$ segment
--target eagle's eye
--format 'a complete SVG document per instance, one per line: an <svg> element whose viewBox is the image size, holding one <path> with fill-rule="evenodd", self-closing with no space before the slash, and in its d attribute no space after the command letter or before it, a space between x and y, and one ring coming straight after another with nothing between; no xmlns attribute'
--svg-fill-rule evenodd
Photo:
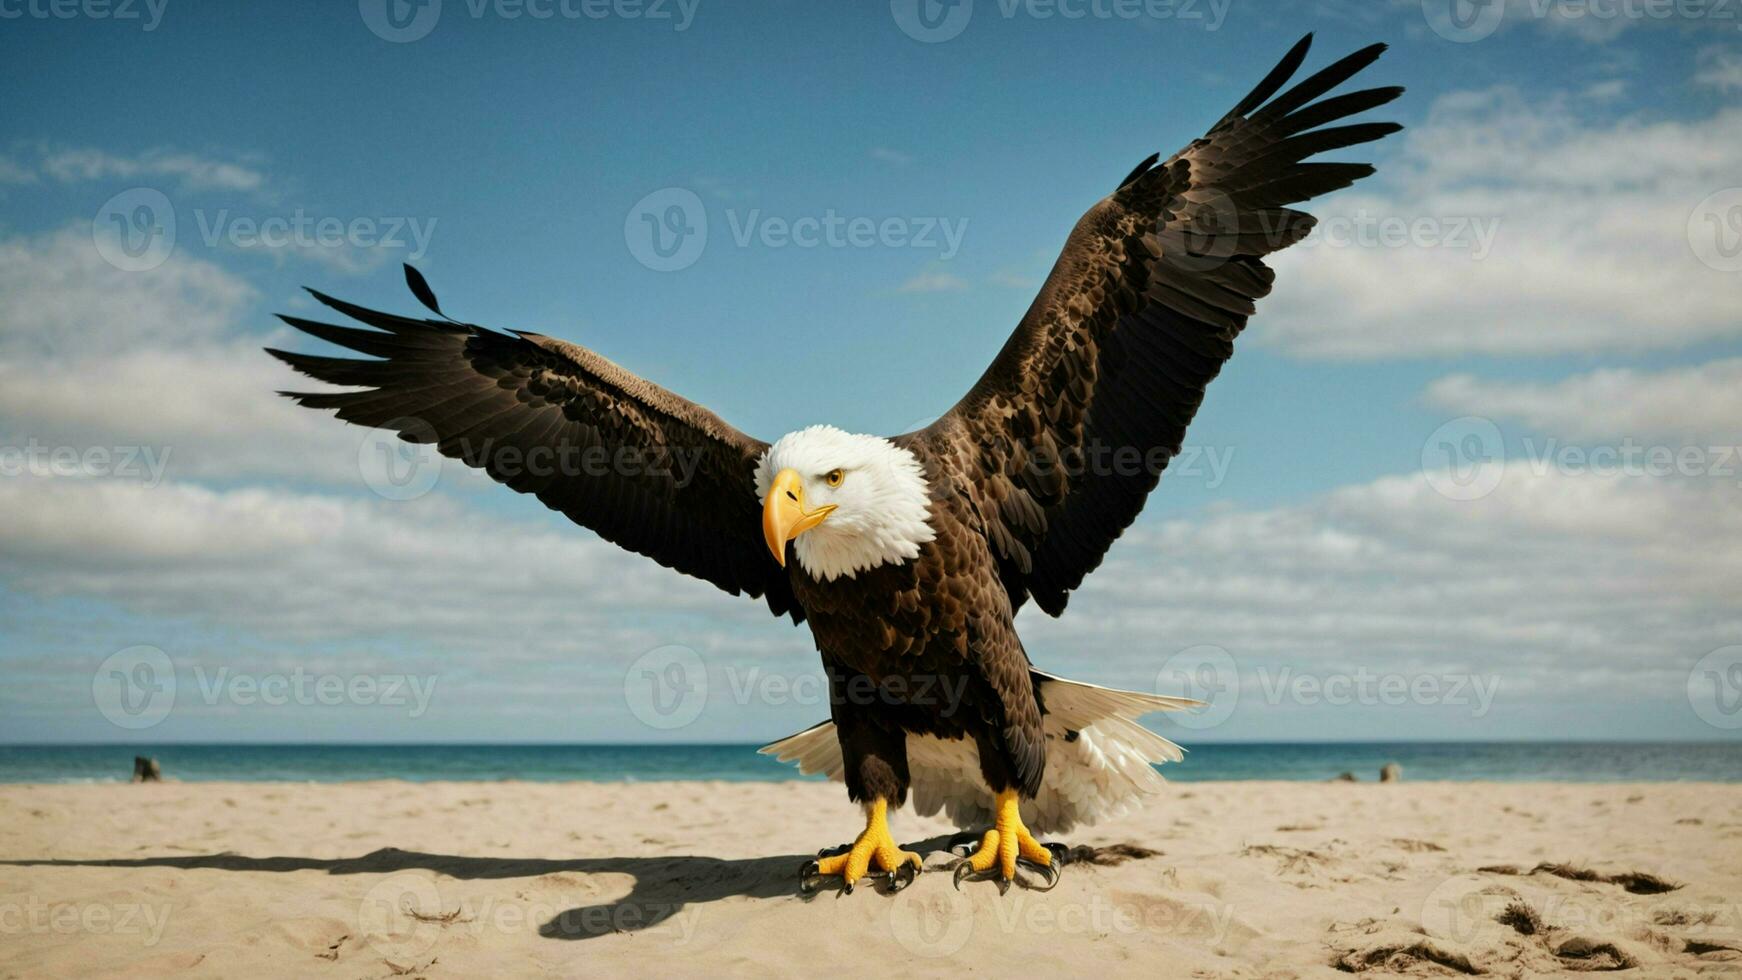
<svg viewBox="0 0 1742 980"><path fill-rule="evenodd" d="M825 482L829 488L836 488L840 486L844 479L844 473L842 469L837 468L828 472L824 477Z"/></svg>

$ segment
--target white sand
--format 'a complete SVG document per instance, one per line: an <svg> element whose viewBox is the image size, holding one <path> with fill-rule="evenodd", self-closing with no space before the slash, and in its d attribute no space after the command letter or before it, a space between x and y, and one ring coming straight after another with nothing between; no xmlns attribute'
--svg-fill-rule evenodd
<svg viewBox="0 0 1742 980"><path fill-rule="evenodd" d="M1113 976L1277 977L1342 975L1338 967L1439 976L1474 970L1505 977L1634 964L1628 976L1742 976L1742 785L1179 783L1163 806L1073 835L1073 844L1138 844L1161 853L1107 867L1069 866L1055 892L1000 894L988 883L953 891L941 849L912 888L892 897L868 888L806 900L796 893L796 869L818 847L851 839L860 821L838 786L818 784L375 783L0 786L0 976L437 977L664 974ZM1563 862L1605 874L1651 874L1681 886L1663 894L1634 894L1642 885L1477 870L1507 864L1528 872L1541 862ZM953 829L906 813L895 818L897 837L918 842ZM1514 900L1534 911L1542 927L1529 936L1495 919Z"/></svg>

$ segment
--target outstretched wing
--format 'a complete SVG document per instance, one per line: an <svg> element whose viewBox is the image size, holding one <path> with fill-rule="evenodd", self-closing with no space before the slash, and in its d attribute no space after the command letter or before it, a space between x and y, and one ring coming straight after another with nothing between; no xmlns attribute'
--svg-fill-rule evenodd
<svg viewBox="0 0 1742 980"><path fill-rule="evenodd" d="M516 491L528 493L609 541L736 594L764 597L773 613L803 618L785 575L763 545L753 466L767 446L732 427L710 411L632 374L584 347L531 333L506 334L449 320L415 319L369 310L310 290L322 304L374 330L282 317L291 327L363 354L370 359L332 357L268 350L308 377L362 391L285 394L307 407L333 410L343 420L398 432L405 441L434 444L442 454L478 468ZM421 276L407 266L407 279L421 300L434 311L436 304Z"/></svg>
<svg viewBox="0 0 1742 980"><path fill-rule="evenodd" d="M1031 308L988 370L963 400L929 429L910 437L971 446L980 515L1016 607L1029 596L1053 616L1137 514L1182 440L1208 385L1233 352L1233 342L1274 277L1261 258L1306 236L1315 219L1288 206L1346 186L1373 172L1367 164L1303 162L1315 154L1376 140L1401 128L1393 123L1326 125L1392 101L1402 88L1376 88L1315 101L1378 58L1385 45L1374 45L1346 57L1277 96L1309 50L1310 34L1206 134L1160 165L1152 155L1079 221Z"/></svg>

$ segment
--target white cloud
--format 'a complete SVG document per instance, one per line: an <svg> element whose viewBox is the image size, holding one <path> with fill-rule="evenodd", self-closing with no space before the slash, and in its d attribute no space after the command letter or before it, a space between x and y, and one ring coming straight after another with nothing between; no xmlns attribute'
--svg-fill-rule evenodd
<svg viewBox="0 0 1742 980"><path fill-rule="evenodd" d="M909 154L891 148L878 146L870 150L871 157L876 160L898 166L907 166L914 162L914 158Z"/></svg>
<svg viewBox="0 0 1742 980"><path fill-rule="evenodd" d="M1733 48L1713 46L1702 49L1698 56L1698 65L1694 80L1697 84L1727 92L1742 90L1742 53Z"/></svg>
<svg viewBox="0 0 1742 980"><path fill-rule="evenodd" d="M1605 440L1662 438L1736 441L1742 421L1742 357L1654 372L1631 369L1602 369L1552 383L1487 381L1467 374L1449 375L1430 384L1425 396L1429 403L1452 413L1518 420L1536 431L1567 439Z"/></svg>
<svg viewBox="0 0 1742 980"><path fill-rule="evenodd" d="M134 156L124 156L89 148L62 148L40 147L37 166L43 174L64 183L99 180L136 180L166 178L175 179L183 188L241 191L257 191L265 184L265 175L255 168L239 163L203 157L193 154L157 148Z"/></svg>
<svg viewBox="0 0 1742 980"><path fill-rule="evenodd" d="M364 432L296 406L273 393L278 389L320 389L263 353L262 345L272 339L289 342L289 328L271 334L242 328L246 316L271 324L252 286L214 264L179 252L159 267L145 272L125 272L103 261L88 234L70 230L0 241L0 376L0 444L17 451L66 447L80 453L93 448L146 447L167 461L170 478L281 476L358 485L357 454Z"/></svg>
<svg viewBox="0 0 1742 980"><path fill-rule="evenodd" d="M577 642L606 622L633 623L623 610L681 609L711 600L712 586L680 583L672 572L585 535L483 517L438 494L405 503L257 488L220 491L174 481L155 487L120 480L22 476L0 480L0 536L6 540L7 577L41 595L72 594L115 601L135 611L224 623L278 638L399 637L451 646L501 647L503 623L566 629Z"/></svg>
<svg viewBox="0 0 1742 980"><path fill-rule="evenodd" d="M36 183L38 178L33 170L9 156L0 156L0 184L27 184Z"/></svg>
<svg viewBox="0 0 1742 980"><path fill-rule="evenodd" d="M1539 736L1548 704L1624 703L1638 710L1635 717L1580 732L1589 736L1619 732L1638 722L1711 736L1687 709L1687 671L1700 656L1734 640L1742 619L1742 553L1713 544L1742 534L1735 479L1678 480L1563 472L1509 464L1499 488L1479 501L1458 502L1439 495L1420 473L1345 488L1305 504L1175 521L1127 535L1058 621L1027 612L1018 624L1038 666L1124 685L1147 684L1170 656L1201 643L1222 647L1239 664L1246 707L1216 737L1297 739L1383 736L1372 714L1353 708L1313 712L1311 727L1302 729L1291 704L1262 704L1260 685L1284 668L1318 677L1360 671L1416 677L1484 676L1500 684L1493 718L1442 705L1406 715L1409 737L1496 737L1495 730Z"/></svg>
<svg viewBox="0 0 1742 980"><path fill-rule="evenodd" d="M1472 716L1469 706L1428 705L1411 720L1414 736L1522 733L1551 705L1630 704L1647 723L1699 733L1683 695L1689 666L1742 628L1742 553L1713 544L1742 534L1734 480L1666 480L1509 468L1495 493L1470 503L1442 498L1421 474L1387 477L1291 507L1223 512L1136 529L1121 542L1058 621L1027 612L1018 625L1038 666L1087 679L1148 688L1173 653L1200 644L1217 644L1235 657L1246 685L1241 713L1206 738L1383 737L1385 723L1357 708L1315 712L1303 730L1295 704L1263 704L1264 671L1482 678L1499 683L1493 718ZM102 601L175 628L131 626L82 634L58 684L89 687L89 666L125 644L154 641L209 667L244 654L194 650L174 638L214 627L247 639L250 664L321 664L323 655L295 652L341 644L367 662L440 672L449 698L500 690L508 707L467 707L486 715L571 699L604 721L563 729L597 738L646 736L621 705L625 670L640 652L671 643L705 651L709 670L758 668L790 678L817 669L808 636L772 620L759 602L732 598L573 529L487 517L435 494L407 504L253 488L220 491L172 482L156 488L105 480L24 477L0 481L0 582L29 596ZM736 702L723 674L700 735L739 738L821 718L827 704Z"/></svg>
<svg viewBox="0 0 1742 980"><path fill-rule="evenodd" d="M121 354L46 360L34 367L0 358L0 446L46 453L62 446L81 453L93 447L140 447L165 461L169 477L210 479L275 477L363 487L357 458L367 431L294 405L275 391L322 389L269 357L253 339L171 350L147 349Z"/></svg>
<svg viewBox="0 0 1742 980"><path fill-rule="evenodd" d="M1275 257L1277 287L1254 325L1262 342L1303 356L1348 359L1486 354L1531 354L1669 348L1742 334L1742 320L1735 316L1734 278L1696 260L1689 239L1689 219L1703 200L1742 174L1742 109L1727 108L1708 118L1684 122L1631 119L1591 125L1572 113L1565 99L1526 96L1511 88L1442 96L1423 125L1404 133L1395 155L1381 164L1382 183L1360 185L1316 209L1327 231ZM1365 233L1379 244L1339 247ZM1376 235L1387 228L1404 234L1388 244ZM1492 233L1491 247L1483 248L1481 232Z"/></svg>
<svg viewBox="0 0 1742 980"><path fill-rule="evenodd" d="M965 290L967 282L954 274L935 269L928 269L919 273L902 283L898 288L899 293L928 293Z"/></svg>
<svg viewBox="0 0 1742 980"><path fill-rule="evenodd" d="M226 335L237 316L258 297L254 288L214 264L178 252L161 266L146 272L126 272L106 262L95 247L88 226L74 226L49 234L0 239L0 322L7 326L0 338L0 356L8 359L53 357L72 358L151 348L173 348Z"/></svg>
<svg viewBox="0 0 1742 980"><path fill-rule="evenodd" d="M92 670L110 653L141 643L161 648L176 662L187 696L161 731L196 738L382 737L384 731L415 739L486 733L499 738L639 740L662 735L713 740L777 735L827 717L827 702L734 698L733 680L768 672L787 678L821 674L809 637L770 615L761 601L733 597L614 547L578 528L489 517L436 493L406 503L255 488L220 490L173 482L153 487L122 480L25 476L0 478L0 584L36 609L23 625L51 633L40 661L7 662L32 674L30 702L0 715L0 734L40 738L48 726L88 739L93 731L113 733L91 709ZM258 675L275 672L412 673L440 681L428 728L378 714L343 720L316 712L200 705L194 678L224 669ZM624 700L634 662L645 651L676 644L706 656L714 691L703 719L678 733L646 728ZM63 597L106 612L56 631L51 611Z"/></svg>

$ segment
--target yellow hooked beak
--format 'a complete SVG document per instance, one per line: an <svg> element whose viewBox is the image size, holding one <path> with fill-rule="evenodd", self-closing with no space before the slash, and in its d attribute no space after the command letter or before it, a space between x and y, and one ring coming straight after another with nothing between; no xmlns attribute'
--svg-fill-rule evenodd
<svg viewBox="0 0 1742 980"><path fill-rule="evenodd" d="M781 471L776 475L764 503L763 526L766 542L772 554L783 567L786 563L786 543L804 532L821 524L836 507L830 503L811 512L806 509L802 480L795 470L789 468Z"/></svg>

